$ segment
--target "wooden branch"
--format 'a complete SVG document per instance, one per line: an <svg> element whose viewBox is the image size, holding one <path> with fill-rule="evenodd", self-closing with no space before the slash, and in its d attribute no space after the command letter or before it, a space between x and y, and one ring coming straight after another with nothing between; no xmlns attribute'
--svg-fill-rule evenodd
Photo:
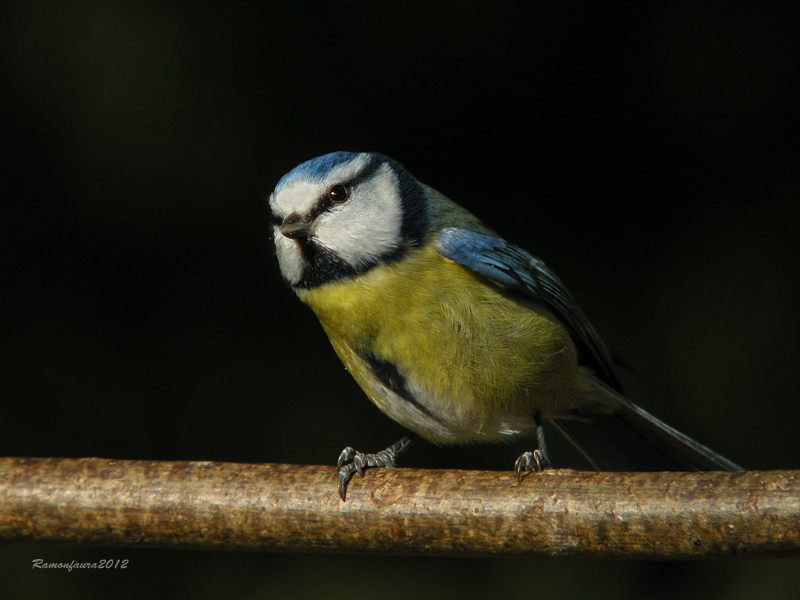
<svg viewBox="0 0 800 600"><path fill-rule="evenodd" d="M725 473L603 473L557 470L530 475L519 485L509 472L391 469L371 470L351 482L347 502L340 501L336 489L336 470L332 467L265 464L261 465L200 462L161 462L72 459L0 458L0 541L57 542L89 545L322 552L372 552L401 554L478 555L514 554L646 558L716 557L733 555L800 556L800 471Z"/></svg>

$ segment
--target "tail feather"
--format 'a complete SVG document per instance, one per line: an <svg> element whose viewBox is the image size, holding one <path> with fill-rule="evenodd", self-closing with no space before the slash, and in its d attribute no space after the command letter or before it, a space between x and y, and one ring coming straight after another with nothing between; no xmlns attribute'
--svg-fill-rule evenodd
<svg viewBox="0 0 800 600"><path fill-rule="evenodd" d="M607 392L612 393L618 402L616 412L585 415L579 420L557 418L552 420L556 426L590 461L598 470L622 471L743 471L741 467L671 427L603 385Z"/></svg>

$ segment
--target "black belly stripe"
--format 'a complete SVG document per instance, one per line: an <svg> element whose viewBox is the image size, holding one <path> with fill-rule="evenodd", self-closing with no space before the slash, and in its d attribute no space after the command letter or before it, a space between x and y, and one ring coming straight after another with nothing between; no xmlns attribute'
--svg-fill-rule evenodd
<svg viewBox="0 0 800 600"><path fill-rule="evenodd" d="M380 382L403 399L407 401L424 414L433 419L439 421L439 419L425 406L417 400L407 388L405 379L399 372L395 364L382 359L367 351L359 350L358 354L368 365L371 371Z"/></svg>

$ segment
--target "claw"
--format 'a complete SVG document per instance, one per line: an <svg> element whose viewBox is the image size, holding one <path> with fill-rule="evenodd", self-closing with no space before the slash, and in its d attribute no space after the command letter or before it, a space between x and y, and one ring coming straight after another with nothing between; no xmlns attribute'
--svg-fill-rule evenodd
<svg viewBox="0 0 800 600"><path fill-rule="evenodd" d="M355 470L351 465L347 465L339 469L337 488L340 497L344 502L346 499L346 493L348 484L350 480L355 472Z"/></svg>

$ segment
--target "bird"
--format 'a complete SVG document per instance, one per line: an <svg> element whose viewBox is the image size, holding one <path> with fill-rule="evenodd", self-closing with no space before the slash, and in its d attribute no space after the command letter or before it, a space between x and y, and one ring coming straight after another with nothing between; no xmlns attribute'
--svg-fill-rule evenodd
<svg viewBox="0 0 800 600"><path fill-rule="evenodd" d="M506 442L524 435L535 435L538 448L521 455L513 465L517 478L552 467L542 424L548 420L578 448L596 469L610 471L738 471L742 468L651 415L625 397L617 371L624 364L611 353L570 292L552 270L526 250L505 240L470 212L411 175L398 161L379 153L337 151L303 162L280 178L269 198L276 257L284 281L318 318L335 351L364 393L381 411L409 431L402 439L379 452L364 453L347 446L337 459L339 495L344 502L351 477L371 467L395 467L397 457L420 438L438 445Z"/></svg>

